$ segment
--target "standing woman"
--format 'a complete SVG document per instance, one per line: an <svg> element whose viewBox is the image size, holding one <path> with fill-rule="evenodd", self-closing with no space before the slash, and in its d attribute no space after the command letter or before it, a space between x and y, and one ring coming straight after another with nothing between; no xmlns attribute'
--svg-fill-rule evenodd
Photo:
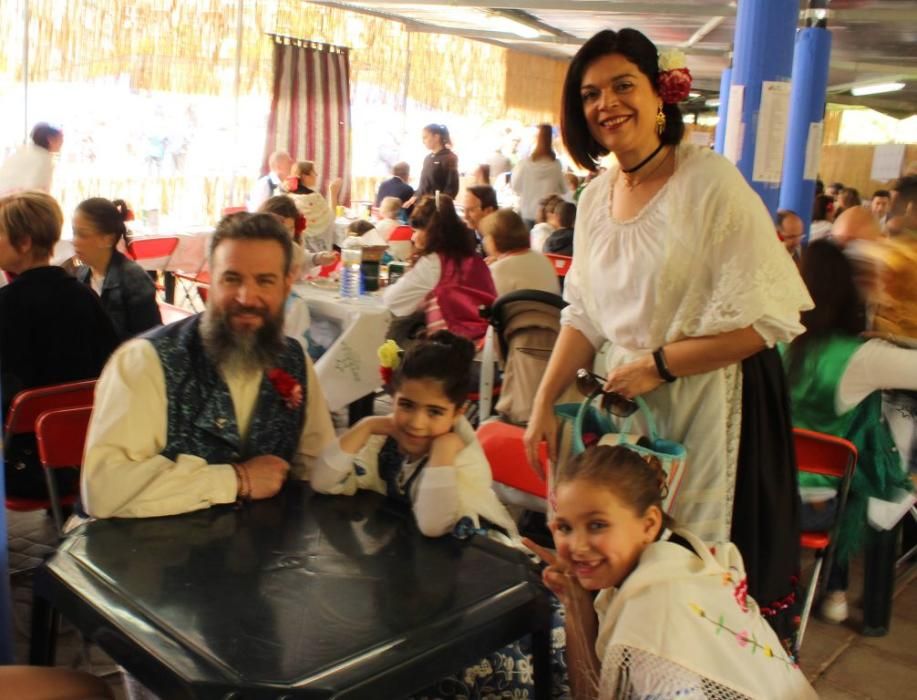
<svg viewBox="0 0 917 700"><path fill-rule="evenodd" d="M681 142L684 128L677 102L687 96L691 79L681 56L664 55L638 30L600 31L579 50L570 65L563 91L562 133L568 152L582 166L595 171L598 159L611 152L619 163L595 178L581 195L575 229L575 260L566 278L563 326L537 395L525 438L531 458L543 438L556 454L555 401L572 382L578 368L591 366L597 350L610 340L605 389L630 397L643 396L656 418L660 434L687 446L687 471L670 514L708 543L732 539L739 547L748 568L749 590L781 637L790 642L794 632L793 613L799 564L796 470L785 382L775 343L790 340L802 331L799 313L812 305L792 261L775 237L769 212L732 164L708 149Z"/></svg>
<svg viewBox="0 0 917 700"><path fill-rule="evenodd" d="M553 130L551 124L541 124L538 128L538 132L535 146L530 155L519 162L512 174L511 183L512 188L519 196L520 213L530 230L536 224L536 215L539 203L544 198L553 194L562 195L566 193L567 187L560 162L557 158L552 146Z"/></svg>
<svg viewBox="0 0 917 700"><path fill-rule="evenodd" d="M438 191L448 195L454 199L458 193L459 185L458 158L451 149L452 144L448 129L444 124L428 124L422 131L423 145L431 152L425 157L418 187L412 200L411 204L425 194L433 195Z"/></svg>
<svg viewBox="0 0 917 700"><path fill-rule="evenodd" d="M79 204L74 213L72 221L74 251L85 265L77 271L77 278L96 292L100 298L103 308L111 320L119 340L124 341L162 323L157 303L155 286L146 271L115 248L121 239L128 237L125 222L131 214L124 200L109 201L103 198L90 198Z"/></svg>

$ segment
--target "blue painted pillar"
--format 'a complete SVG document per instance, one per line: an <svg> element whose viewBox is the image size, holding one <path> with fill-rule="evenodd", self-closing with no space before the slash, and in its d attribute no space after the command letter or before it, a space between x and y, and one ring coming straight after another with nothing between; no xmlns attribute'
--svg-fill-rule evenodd
<svg viewBox="0 0 917 700"><path fill-rule="evenodd" d="M738 4L734 45L732 88L743 86L741 125L737 135L727 134L725 148L729 156L729 142L738 143L736 165L773 214L777 208L780 183L780 171L770 178L776 182L755 177L756 143L761 132L773 134L782 131L773 129L774 121L765 118L759 133L759 113L762 103L762 85L765 81L788 82L791 76L793 44L799 11L799 0L741 0ZM771 142L770 152L762 152L757 155L763 161L765 156L773 163L774 153L778 159L782 156L784 144ZM738 121L730 119L730 127ZM730 111L738 106L733 104Z"/></svg>
<svg viewBox="0 0 917 700"><path fill-rule="evenodd" d="M723 71L721 78L719 97L719 104L717 112L718 120L715 132L715 137L714 148L717 153L723 154L724 150L727 117L728 113L729 93L733 70L731 65Z"/></svg>
<svg viewBox="0 0 917 700"><path fill-rule="evenodd" d="M797 35L794 56L788 130L782 181L778 207L796 212L802 218L807 241L811 221L818 161L821 146L832 37L827 28L811 27L800 30ZM805 172L808 161L809 173Z"/></svg>

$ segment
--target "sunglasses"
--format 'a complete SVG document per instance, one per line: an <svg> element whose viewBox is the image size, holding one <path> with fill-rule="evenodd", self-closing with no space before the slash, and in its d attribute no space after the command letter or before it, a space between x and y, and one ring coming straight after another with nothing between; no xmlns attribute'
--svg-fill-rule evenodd
<svg viewBox="0 0 917 700"><path fill-rule="evenodd" d="M627 417L632 415L638 410L638 404L618 393L605 391L603 387L606 379L582 368L577 371L576 378L576 386L578 391L591 399L597 396L602 395L601 404L603 409L619 417Z"/></svg>

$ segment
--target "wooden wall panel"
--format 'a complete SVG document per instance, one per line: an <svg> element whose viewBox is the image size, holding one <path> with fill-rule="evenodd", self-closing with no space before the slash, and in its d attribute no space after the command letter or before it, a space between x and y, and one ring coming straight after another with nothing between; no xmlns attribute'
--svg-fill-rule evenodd
<svg viewBox="0 0 917 700"><path fill-rule="evenodd" d="M863 198L869 198L875 190L888 188L893 181L878 182L871 179L874 145L831 145L822 147L822 157L819 170L822 181L827 185L836 181L857 189ZM907 168L908 164L917 161L917 143L906 146L906 152L902 168Z"/></svg>

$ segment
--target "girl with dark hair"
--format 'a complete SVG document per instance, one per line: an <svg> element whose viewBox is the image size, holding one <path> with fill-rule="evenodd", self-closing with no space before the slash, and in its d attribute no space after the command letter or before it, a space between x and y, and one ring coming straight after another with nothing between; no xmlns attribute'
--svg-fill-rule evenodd
<svg viewBox="0 0 917 700"><path fill-rule="evenodd" d="M427 332L444 329L475 341L483 337L488 323L481 318L478 310L481 305L489 305L497 296L490 272L485 262L476 252L475 236L458 217L451 198L445 195L422 197L412 210L411 223L415 230L414 243L417 255L414 265L397 283L386 288L383 294L383 302L396 317L407 317L419 312L424 314Z"/></svg>
<svg viewBox="0 0 917 700"><path fill-rule="evenodd" d="M883 419L881 389L917 389L917 350L899 347L880 339L865 340L861 335L866 326L865 305L856 286L853 267L841 249L830 241L813 241L802 256L801 273L816 306L801 315L806 331L791 343L784 357L789 381L793 421L796 426L848 439L858 448L858 460L844 514L834 560L827 583L827 595L821 605L821 616L831 622L842 622L847 616L848 559L862 543L866 530L866 507L870 497L891 500L898 489L910 490L911 486L887 422ZM837 480L808 473L799 473L803 523L805 529L830 529L837 505Z"/></svg>
<svg viewBox="0 0 917 700"><path fill-rule="evenodd" d="M0 196L19 191L38 190L46 193L50 191L54 166L53 154L59 153L63 143L63 131L44 122L38 122L33 128L31 134L31 142L22 146L0 165Z"/></svg>
<svg viewBox="0 0 917 700"><path fill-rule="evenodd" d="M452 144L448 129L444 124L428 124L422 131L423 144L430 152L424 160L419 183L414 196L405 203L405 208L409 208L417 199L424 195L432 195L437 192L441 192L453 198L457 195L459 188L458 158L451 149Z"/></svg>
<svg viewBox="0 0 917 700"><path fill-rule="evenodd" d="M99 295L103 307L110 318L120 341L128 339L162 323L156 299L156 290L150 276L138 265L115 248L122 239L128 240L128 232L124 222L133 216L124 200L109 201L103 198L90 198L80 203L74 213L72 221L74 251L84 265L76 272L78 280L91 287Z"/></svg>
<svg viewBox="0 0 917 700"><path fill-rule="evenodd" d="M439 331L419 341L402 354L392 340L380 349L380 360L391 372L393 414L386 416L371 416L360 421L325 450L310 478L310 484L319 492L351 495L359 489L373 490L411 505L421 533L435 538L452 532L461 519L467 518L478 528L483 518L516 536L515 524L492 490L490 467L472 428L463 415L468 389L468 379L475 351L472 342L446 331Z"/></svg>
<svg viewBox="0 0 917 700"><path fill-rule="evenodd" d="M813 699L817 697L790 655L781 649L776 635L764 620L755 601L746 595L743 560L732 543L719 543L714 554L689 530L678 529L661 507L667 476L657 458L646 458L625 446L598 446L565 463L554 476L554 517L550 525L557 554L526 540L526 544L548 564L542 575L545 585L555 593L565 607L566 651L572 697L611 700L615 698L780 698Z"/></svg>
<svg viewBox="0 0 917 700"><path fill-rule="evenodd" d="M567 188L561 164L552 147L553 131L551 124L542 124L538 126L535 145L530 155L520 161L514 170L510 181L513 189L519 196L519 205L520 213L531 231L536 222L538 205L542 199L552 194L563 195Z"/></svg>
<svg viewBox="0 0 917 700"><path fill-rule="evenodd" d="M812 305L796 269L776 238L769 212L732 163L708 149L680 141L685 130L677 103L689 94L690 74L679 52L658 53L653 43L637 30L601 31L584 44L570 63L563 90L562 133L568 151L577 163L595 171L599 158L613 152L617 163L591 181L580 197L575 226L573 264L565 279L563 326L539 390L525 439L534 465L539 441L546 438L553 452L557 436L552 404L572 382L577 368L589 366L604 343L612 343L605 364L606 389L630 397L643 396L657 420L660 434L686 445L688 456L685 478L671 513L706 542L734 540L748 565L750 591L768 612L782 638L792 638L799 560L796 471L784 375L775 343L789 341L802 331L798 313Z"/></svg>
<svg viewBox="0 0 917 700"><path fill-rule="evenodd" d="M831 233L832 225L831 221L834 204L834 199L824 194L816 194L813 204L812 219L807 244L826 237Z"/></svg>

